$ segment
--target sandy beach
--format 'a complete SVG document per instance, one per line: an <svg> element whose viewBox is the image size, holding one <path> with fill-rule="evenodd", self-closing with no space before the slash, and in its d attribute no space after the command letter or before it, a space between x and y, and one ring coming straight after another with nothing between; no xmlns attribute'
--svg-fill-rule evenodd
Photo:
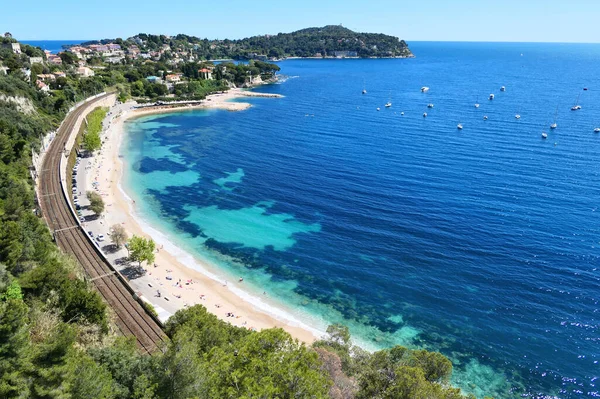
<svg viewBox="0 0 600 399"><path fill-rule="evenodd" d="M156 107L135 110L130 102L112 107L105 123L103 148L93 157L86 160L84 185L86 190L95 190L102 195L106 206L104 215L98 220L84 222L86 229L106 236L106 241L100 243L101 247L111 243L107 233L111 225L122 224L128 234L153 238L157 244L155 266L143 264L145 275L130 280L133 287L146 300L153 304L161 319L165 319L179 309L196 304L201 304L220 318L236 326L258 330L279 326L301 341L311 343L320 335L317 330L294 319L281 309L274 308L266 294L251 296L244 291L244 281L227 281L220 277L215 266L204 264L181 250L163 235L146 224L136 212L135 202L126 194L126 189L121 184L123 161L119 156L119 148L124 134L124 122L128 119L153 113L172 112L174 108ZM213 95L201 104L182 108L189 109L217 108L232 111L240 111L248 108L251 104L240 102L228 102L233 99L248 96L278 97L270 94L251 93L235 89L222 94ZM112 261L122 258L128 254L124 248L117 253L108 255ZM124 266L119 264L118 269L123 270Z"/></svg>

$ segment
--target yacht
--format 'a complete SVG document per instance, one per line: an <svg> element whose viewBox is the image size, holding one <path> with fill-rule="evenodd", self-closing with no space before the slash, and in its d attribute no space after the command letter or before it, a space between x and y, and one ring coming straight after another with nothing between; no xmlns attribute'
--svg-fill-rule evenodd
<svg viewBox="0 0 600 399"><path fill-rule="evenodd" d="M548 136L546 132L542 132L542 137L543 139L547 139Z"/></svg>
<svg viewBox="0 0 600 399"><path fill-rule="evenodd" d="M554 121L550 126L551 129L556 129L557 127L557 120L558 108L558 104L556 110L555 114Z"/></svg>
<svg viewBox="0 0 600 399"><path fill-rule="evenodd" d="M421 92L422 92L424 93L429 91L429 87L425 87L425 86L421 88Z"/></svg>
<svg viewBox="0 0 600 399"><path fill-rule="evenodd" d="M516 114L515 117L517 120L521 118L520 114Z"/></svg>
<svg viewBox="0 0 600 399"><path fill-rule="evenodd" d="M492 100L496 97L495 96L494 94L490 94L489 99Z"/></svg>
<svg viewBox="0 0 600 399"><path fill-rule="evenodd" d="M390 108L392 105L392 103L390 102L386 103L385 106L386 108Z"/></svg>
<svg viewBox="0 0 600 399"><path fill-rule="evenodd" d="M598 127L594 129L595 134L596 133L600 133L600 127Z"/></svg>
<svg viewBox="0 0 600 399"><path fill-rule="evenodd" d="M463 125L459 123L457 126L458 131L459 130L462 130L463 129Z"/></svg>
<svg viewBox="0 0 600 399"><path fill-rule="evenodd" d="M506 87L504 86L503 85L500 89L501 92L505 92L506 91Z"/></svg>
<svg viewBox="0 0 600 399"><path fill-rule="evenodd" d="M431 103L426 106L429 108L433 108L434 106L435 105Z"/></svg>
<svg viewBox="0 0 600 399"><path fill-rule="evenodd" d="M581 108L581 106L577 103L579 102L580 94L579 94L577 98L576 104L572 107L571 108L572 111L580 110Z"/></svg>

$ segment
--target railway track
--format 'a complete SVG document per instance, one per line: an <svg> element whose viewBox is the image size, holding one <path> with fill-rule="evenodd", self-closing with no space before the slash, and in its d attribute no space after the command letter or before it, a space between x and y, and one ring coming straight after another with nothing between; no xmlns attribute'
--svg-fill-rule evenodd
<svg viewBox="0 0 600 399"><path fill-rule="evenodd" d="M96 245L80 226L70 207L69 200L64 193L60 178L60 163L66 143L78 119L89 105L100 101L111 94L106 94L73 110L65 119L46 153L39 178L39 195L41 209L47 224L54 234L58 246L65 252L73 255L82 266L86 274L105 301L113 310L116 317L116 324L121 333L126 336L134 336L141 351L150 352L162 348L166 338L158 322L146 312L139 302L134 297L134 293L124 279L102 255Z"/></svg>

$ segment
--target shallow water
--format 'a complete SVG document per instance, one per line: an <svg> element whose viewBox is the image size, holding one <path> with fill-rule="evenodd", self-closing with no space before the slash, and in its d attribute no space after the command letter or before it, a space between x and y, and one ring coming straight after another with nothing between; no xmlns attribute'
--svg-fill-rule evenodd
<svg viewBox="0 0 600 399"><path fill-rule="evenodd" d="M554 395L566 398L599 396L597 385L600 355L598 302L600 294L599 248L600 236L600 135L592 133L600 121L600 70L595 66L600 56L599 45L413 43L414 60L294 60L280 63L286 81L259 90L283 94L283 99L250 98L254 107L244 112L198 111L148 116L128 122L122 153L127 161L125 180L128 193L136 199L147 221L195 256L215 263L231 276L241 276L258 291L283 301L295 316L322 330L330 321L349 324L358 343L373 349L400 344L440 350L455 362L454 382L472 393L505 397ZM582 111L569 111L579 94ZM557 130L549 130L558 105ZM432 88L426 95L420 92L422 85ZM394 104L389 110L382 106L389 100Z"/></svg>

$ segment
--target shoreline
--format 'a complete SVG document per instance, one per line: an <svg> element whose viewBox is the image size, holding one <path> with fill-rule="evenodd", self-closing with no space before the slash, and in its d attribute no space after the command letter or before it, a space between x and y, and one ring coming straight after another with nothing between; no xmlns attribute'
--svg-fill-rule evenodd
<svg viewBox="0 0 600 399"><path fill-rule="evenodd" d="M177 310L200 303L218 317L236 326L258 330L275 327L282 328L300 341L310 344L322 336L324 332L303 323L297 319L279 303L275 303L263 292L264 297L250 289L244 289L244 281L228 280L224 277L227 273L209 262L201 260L173 243L168 235L155 228L145 219L124 187L123 180L126 161L119 156L125 132L124 123L128 120L147 115L201 109L221 109L231 111L240 111L250 107L250 103L235 103L228 100L244 97L281 97L262 93L245 92L239 89L209 96L202 104L183 107L157 107L133 109L129 103L111 107L108 127L103 133L105 141L101 151L92 158L90 167L86 172L86 190L95 190L101 194L106 205L104 215L95 222L86 222L86 230L96 228L107 237L109 227L120 223L130 236L135 235L152 238L157 244L155 266L143 264L146 275L136 278L130 278L129 282L145 301L151 303L163 322ZM112 256L116 259L127 255L126 250L122 249ZM128 266L117 265L121 271ZM162 294L158 298L157 290Z"/></svg>

